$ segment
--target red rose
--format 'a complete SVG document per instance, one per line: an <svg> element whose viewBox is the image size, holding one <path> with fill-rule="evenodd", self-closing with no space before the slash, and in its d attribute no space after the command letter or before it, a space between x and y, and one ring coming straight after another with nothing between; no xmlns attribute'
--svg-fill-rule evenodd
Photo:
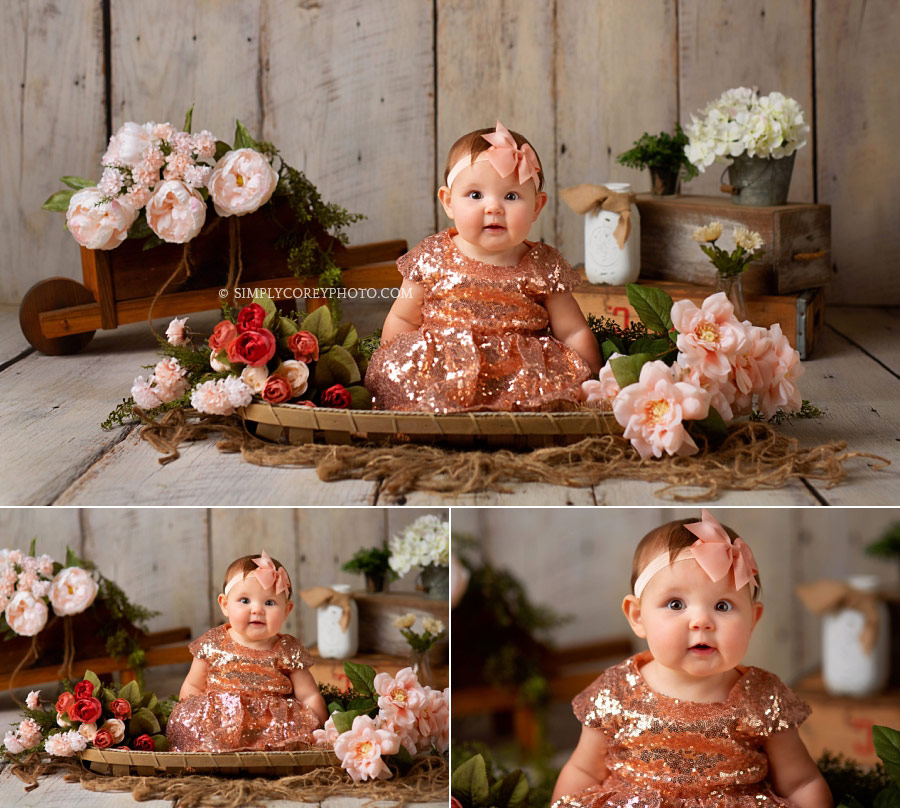
<svg viewBox="0 0 900 808"><path fill-rule="evenodd" d="M294 358L298 361L308 363L318 360L319 356L319 344L317 338L311 332L305 331L299 331L289 337L287 343L288 348L293 352Z"/></svg>
<svg viewBox="0 0 900 808"><path fill-rule="evenodd" d="M346 388L340 384L336 384L324 391L321 396L321 402L322 406L338 408L348 408L351 402L351 398L350 394Z"/></svg>
<svg viewBox="0 0 900 808"><path fill-rule="evenodd" d="M94 688L93 684L86 680L82 680L75 685L74 690L74 696L76 700L86 699L93 696Z"/></svg>
<svg viewBox="0 0 900 808"><path fill-rule="evenodd" d="M218 323L215 327L213 333L209 338L208 343L214 355L223 349L227 349L228 345L238 336L238 330L234 323L225 320Z"/></svg>
<svg viewBox="0 0 900 808"><path fill-rule="evenodd" d="M267 329L247 330L239 334L226 348L229 362L247 364L254 367L264 365L274 356L276 348L276 341L272 332Z"/></svg>
<svg viewBox="0 0 900 808"><path fill-rule="evenodd" d="M110 709L114 716L119 719L129 718L132 714L132 710L129 700L122 698L115 698L110 704Z"/></svg>
<svg viewBox="0 0 900 808"><path fill-rule="evenodd" d="M102 705L98 699L91 697L90 698L80 699L74 702L68 710L68 715L71 720L86 723L92 723L97 721L100 717L102 713Z"/></svg>
<svg viewBox="0 0 900 808"><path fill-rule="evenodd" d="M250 330L257 330L262 328L267 313L259 303L252 303L240 310L237 319L237 328L239 332L244 332Z"/></svg>
<svg viewBox="0 0 900 808"><path fill-rule="evenodd" d="M73 694L69 692L64 692L58 698L55 706L58 713L67 714L72 705L75 703L75 698Z"/></svg>
<svg viewBox="0 0 900 808"><path fill-rule="evenodd" d="M97 731L92 742L96 748L104 749L110 747L113 743L113 735L107 730L102 729Z"/></svg>
<svg viewBox="0 0 900 808"><path fill-rule="evenodd" d="M273 374L268 377L261 393L262 398L271 403L281 403L289 400L292 395L292 388L290 382L283 376Z"/></svg>
<svg viewBox="0 0 900 808"><path fill-rule="evenodd" d="M153 751L155 747L152 737L148 734L144 734L135 738L133 742L134 748L141 751Z"/></svg>

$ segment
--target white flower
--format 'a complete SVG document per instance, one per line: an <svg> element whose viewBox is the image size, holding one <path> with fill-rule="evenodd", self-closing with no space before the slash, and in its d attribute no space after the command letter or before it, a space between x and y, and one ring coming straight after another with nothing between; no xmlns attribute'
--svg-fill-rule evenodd
<svg viewBox="0 0 900 808"><path fill-rule="evenodd" d="M188 318L174 318L167 327L166 334L167 340L171 345L176 346L185 345L188 340L186 333L185 323Z"/></svg>
<svg viewBox="0 0 900 808"><path fill-rule="evenodd" d="M18 754L24 751L26 748L17 734L9 730L5 735L3 744L10 754Z"/></svg>
<svg viewBox="0 0 900 808"><path fill-rule="evenodd" d="M400 628L411 628L414 624L416 620L416 616L412 613L408 613L396 618L393 622L393 626Z"/></svg>
<svg viewBox="0 0 900 808"><path fill-rule="evenodd" d="M241 407L245 407L251 403L253 396L253 391L239 376L229 376L223 380L223 385L228 397L229 402L236 408Z"/></svg>
<svg viewBox="0 0 900 808"><path fill-rule="evenodd" d="M20 591L15 594L6 609L5 613L7 622L15 633L24 636L33 636L39 633L45 626L48 615L47 605L42 600L36 599L29 591Z"/></svg>
<svg viewBox="0 0 900 808"><path fill-rule="evenodd" d="M97 583L88 571L79 567L70 567L63 569L54 577L50 592L50 601L56 613L61 616L79 614L89 607L93 602L98 592Z"/></svg>
<svg viewBox="0 0 900 808"><path fill-rule="evenodd" d="M449 523L434 515L426 515L418 519L390 540L389 545L391 552L389 563L392 569L400 575L405 575L414 566L424 567L430 565L449 566Z"/></svg>
<svg viewBox="0 0 900 808"><path fill-rule="evenodd" d="M67 732L53 734L48 737L45 743L45 749L48 754L61 757L71 757L75 752L84 750L87 745L87 741L77 731L71 730Z"/></svg>
<svg viewBox="0 0 900 808"><path fill-rule="evenodd" d="M106 720L99 729L108 731L111 735L113 739L113 743L119 743L124 739L125 731L125 725L123 721L115 718L111 718Z"/></svg>
<svg viewBox="0 0 900 808"><path fill-rule="evenodd" d="M433 635L437 635L444 631L445 627L443 623L438 619L430 617L423 618L423 627L425 631Z"/></svg>
<svg viewBox="0 0 900 808"><path fill-rule="evenodd" d="M246 365L242 371L241 376L241 381L250 388L253 393L260 394L264 387L269 374L265 365L255 366Z"/></svg>
<svg viewBox="0 0 900 808"><path fill-rule="evenodd" d="M753 252L761 248L764 242L760 233L748 229L744 227L736 227L734 233L734 239L736 246L741 247L748 252Z"/></svg>
<svg viewBox="0 0 900 808"><path fill-rule="evenodd" d="M57 712L57 722L58 726L64 728L72 726L72 722L66 713Z"/></svg>
<svg viewBox="0 0 900 808"><path fill-rule="evenodd" d="M77 732L88 742L94 742L93 741L98 729L95 721L90 723L83 723L78 727Z"/></svg>
<svg viewBox="0 0 900 808"><path fill-rule="evenodd" d="M720 221L714 221L704 226L696 228L692 234L692 239L698 242L715 242L721 235L724 227Z"/></svg>
<svg viewBox="0 0 900 808"><path fill-rule="evenodd" d="M220 361L217 354L211 352L210 359L210 365L213 371L218 372L228 371L231 370L231 365L226 361Z"/></svg>
<svg viewBox="0 0 900 808"><path fill-rule="evenodd" d="M33 710L38 709L40 692L39 690L37 691L30 691L26 698L26 708Z"/></svg>

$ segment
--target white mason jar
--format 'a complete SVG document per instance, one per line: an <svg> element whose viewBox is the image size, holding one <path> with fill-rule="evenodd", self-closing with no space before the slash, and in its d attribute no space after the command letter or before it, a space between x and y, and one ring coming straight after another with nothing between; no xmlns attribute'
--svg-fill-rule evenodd
<svg viewBox="0 0 900 808"><path fill-rule="evenodd" d="M350 621L346 632L341 629L340 621L344 610L340 606L332 605L317 608L317 644L319 656L323 658L346 659L356 655L358 648L358 607L355 601L350 599ZM351 587L347 584L334 584L331 588L335 591L341 593L350 593Z"/></svg>
<svg viewBox="0 0 900 808"><path fill-rule="evenodd" d="M861 697L868 696L883 690L887 685L889 674L890 631L888 608L882 600L877 603L878 625L874 647L868 653L863 649L860 638L865 621L863 613L854 609L842 609L823 616L823 677L826 688L831 694ZM866 575L849 577L848 584L861 592L876 593L879 587L878 576Z"/></svg>
<svg viewBox="0 0 900 808"><path fill-rule="evenodd" d="M619 222L620 214L599 208L585 214L585 270L588 281L594 284L621 285L634 282L638 279L640 268L640 219L637 206L633 201L630 206L631 216L631 230L623 249L619 247L613 233ZM605 187L615 193L631 193L631 186L627 183L606 183Z"/></svg>

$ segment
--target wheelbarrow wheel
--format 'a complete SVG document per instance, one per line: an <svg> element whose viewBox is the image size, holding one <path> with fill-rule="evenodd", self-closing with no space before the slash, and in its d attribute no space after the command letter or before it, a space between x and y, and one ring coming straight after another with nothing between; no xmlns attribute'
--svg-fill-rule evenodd
<svg viewBox="0 0 900 808"><path fill-rule="evenodd" d="M94 337L95 330L51 338L46 337L41 329L40 313L76 306L94 303L94 296L87 288L73 279L62 277L55 277L39 281L27 291L20 305L19 320L22 332L32 346L45 355L70 355L80 352Z"/></svg>

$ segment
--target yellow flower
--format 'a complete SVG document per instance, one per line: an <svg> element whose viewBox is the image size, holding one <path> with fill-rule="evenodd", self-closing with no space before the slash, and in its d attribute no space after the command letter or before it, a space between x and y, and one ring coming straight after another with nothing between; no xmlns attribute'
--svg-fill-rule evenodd
<svg viewBox="0 0 900 808"><path fill-rule="evenodd" d="M413 626L416 620L414 613L408 613L397 618L393 621L393 625L399 628L409 628Z"/></svg>
<svg viewBox="0 0 900 808"><path fill-rule="evenodd" d="M753 252L759 249L763 246L763 240L761 234L755 231L751 231L747 228L743 227L736 227L734 233L735 245L741 247L748 252Z"/></svg>
<svg viewBox="0 0 900 808"><path fill-rule="evenodd" d="M707 225L695 229L692 235L692 239L699 242L714 242L720 237L723 231L723 226L721 222L717 221L713 221Z"/></svg>
<svg viewBox="0 0 900 808"><path fill-rule="evenodd" d="M444 630L444 625L439 619L428 617L423 620L423 627L425 631L433 635L436 635L440 633Z"/></svg>

